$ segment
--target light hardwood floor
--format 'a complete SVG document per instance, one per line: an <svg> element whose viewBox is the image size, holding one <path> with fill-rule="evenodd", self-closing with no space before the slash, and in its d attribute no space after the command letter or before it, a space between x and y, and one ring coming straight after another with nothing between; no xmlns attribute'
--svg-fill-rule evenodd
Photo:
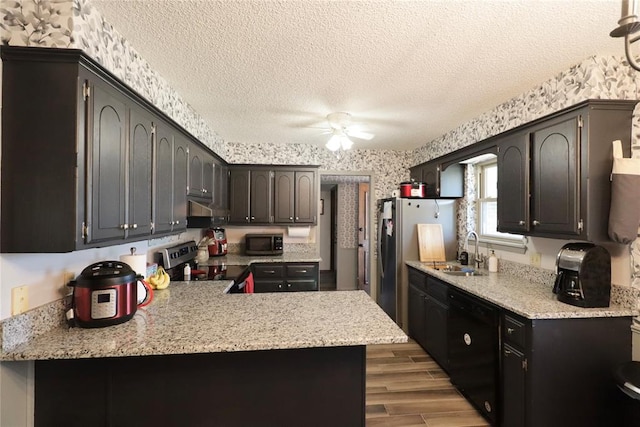
<svg viewBox="0 0 640 427"><path fill-rule="evenodd" d="M389 427L427 426L434 427L489 427L488 423L451 384L447 375L415 341L411 340L404 344L371 345L367 347L366 388L366 427Z"/></svg>

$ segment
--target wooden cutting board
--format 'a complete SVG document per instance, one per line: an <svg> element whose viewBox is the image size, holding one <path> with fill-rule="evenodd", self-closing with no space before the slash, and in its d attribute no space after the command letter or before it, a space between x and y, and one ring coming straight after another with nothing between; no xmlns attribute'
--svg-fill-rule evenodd
<svg viewBox="0 0 640 427"><path fill-rule="evenodd" d="M442 224L417 224L419 250L420 262L446 262L445 254Z"/></svg>

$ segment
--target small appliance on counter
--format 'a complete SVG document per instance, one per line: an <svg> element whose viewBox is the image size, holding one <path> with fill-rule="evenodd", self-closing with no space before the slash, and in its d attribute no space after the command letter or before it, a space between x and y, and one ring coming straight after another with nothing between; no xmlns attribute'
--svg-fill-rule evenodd
<svg viewBox="0 0 640 427"><path fill-rule="evenodd" d="M611 281L611 258L609 253L604 247L588 243L568 243L562 247L557 256L556 263L556 277L553 290L559 301L572 305L588 308L601 307L608 307L610 303Z"/></svg>
<svg viewBox="0 0 640 427"><path fill-rule="evenodd" d="M78 277L69 283L73 290L70 309L67 313L67 317L70 323L82 327L90 328L103 327L123 323L131 319L134 315L138 307L144 305L153 295L152 290L142 281L143 276L136 273L128 264L117 261L104 261L90 265L84 269ZM138 281L144 284L147 294L139 303L138 292Z"/></svg>
<svg viewBox="0 0 640 427"><path fill-rule="evenodd" d="M426 198L426 183L421 182L417 182L413 180L409 182L403 182L399 184L400 196L402 198Z"/></svg>
<svg viewBox="0 0 640 427"><path fill-rule="evenodd" d="M245 234L245 255L263 255L267 256L272 255L283 255L283 233L272 233L268 234Z"/></svg>
<svg viewBox="0 0 640 427"><path fill-rule="evenodd" d="M226 232L224 228L216 227L207 230L206 235L209 239L208 245L209 255L212 256L223 256L227 255L227 243Z"/></svg>

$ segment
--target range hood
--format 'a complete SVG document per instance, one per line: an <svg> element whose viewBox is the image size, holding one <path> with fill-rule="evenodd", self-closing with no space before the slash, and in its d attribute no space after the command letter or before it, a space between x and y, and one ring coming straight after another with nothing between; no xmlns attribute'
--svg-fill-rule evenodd
<svg viewBox="0 0 640 427"><path fill-rule="evenodd" d="M227 222L227 217L226 213L217 211L208 206L193 200L188 200L188 205L187 228L209 228L217 225L226 224Z"/></svg>
<svg viewBox="0 0 640 427"><path fill-rule="evenodd" d="M188 200L188 216L193 217L207 217L211 218L213 215L213 210L207 206L192 200Z"/></svg>

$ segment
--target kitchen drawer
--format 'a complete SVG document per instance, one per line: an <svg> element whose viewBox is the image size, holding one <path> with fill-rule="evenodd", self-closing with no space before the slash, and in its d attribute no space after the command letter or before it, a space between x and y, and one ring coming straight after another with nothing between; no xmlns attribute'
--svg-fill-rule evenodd
<svg viewBox="0 0 640 427"><path fill-rule="evenodd" d="M427 280L427 293L436 300L448 306L448 292L449 286L446 284L430 277Z"/></svg>
<svg viewBox="0 0 640 427"><path fill-rule="evenodd" d="M526 341L526 329L524 323L508 315L504 315L504 319L502 327L502 336L504 340L521 347L521 348L525 347Z"/></svg>
<svg viewBox="0 0 640 427"><path fill-rule="evenodd" d="M254 283L254 293L262 293L277 292L287 290L284 281L280 280L256 280Z"/></svg>
<svg viewBox="0 0 640 427"><path fill-rule="evenodd" d="M262 278L281 278L285 277L285 269L284 265L280 264L256 264L252 265L253 273L255 279Z"/></svg>
<svg viewBox="0 0 640 427"><path fill-rule="evenodd" d="M317 291L317 281L314 279L306 279L308 280L300 279L297 280L287 280L285 286L285 290L290 291Z"/></svg>
<svg viewBox="0 0 640 427"><path fill-rule="evenodd" d="M317 277L317 265L313 264L286 264L286 276L290 278L306 277L313 278Z"/></svg>
<svg viewBox="0 0 640 427"><path fill-rule="evenodd" d="M409 283L417 287L419 290L426 291L427 275L419 271L412 268L408 268L408 277Z"/></svg>

